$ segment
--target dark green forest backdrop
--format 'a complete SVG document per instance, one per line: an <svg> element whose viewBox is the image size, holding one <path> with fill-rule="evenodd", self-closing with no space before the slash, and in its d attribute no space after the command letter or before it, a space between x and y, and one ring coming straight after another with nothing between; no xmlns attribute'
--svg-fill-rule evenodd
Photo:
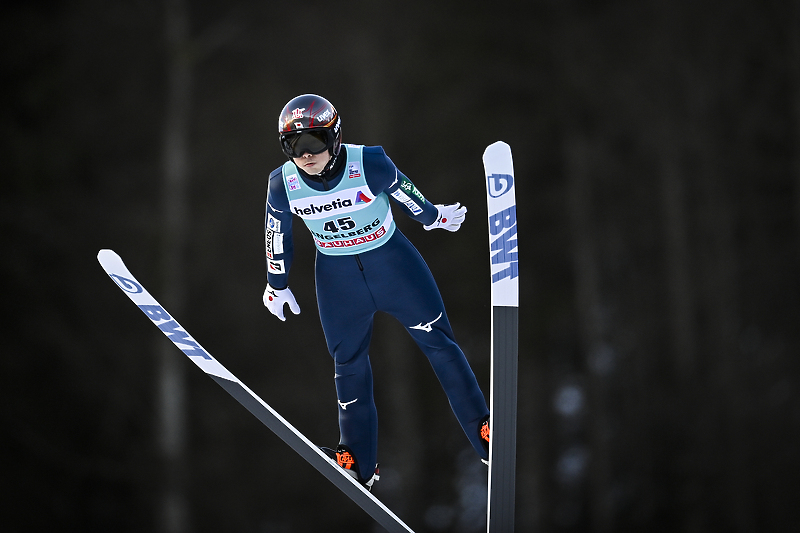
<svg viewBox="0 0 800 533"><path fill-rule="evenodd" d="M398 223L426 258L440 285L458 339L488 393L489 319L488 255L481 153L494 140L511 144L516 165L521 272L517 530L527 532L797 532L800 487L800 7L797 0L661 0L486 2L343 2L31 0L2 7L2 245L3 319L2 323L2 531L327 532L376 531L370 519L179 353L107 278L95 260L99 248L114 248L143 283L211 353L316 443L334 445L338 437L333 372L315 309L312 244L300 228L291 283L303 312L280 323L260 303L265 277L262 225L267 174L284 161L276 139L277 114L289 98L308 91L325 95L341 112L345 142L383 145L396 164L436 203L461 201L470 211L459 233L427 232L408 219ZM484 531L485 471L469 448L426 361L398 324L380 315L372 350L381 425L379 497L420 533Z"/></svg>

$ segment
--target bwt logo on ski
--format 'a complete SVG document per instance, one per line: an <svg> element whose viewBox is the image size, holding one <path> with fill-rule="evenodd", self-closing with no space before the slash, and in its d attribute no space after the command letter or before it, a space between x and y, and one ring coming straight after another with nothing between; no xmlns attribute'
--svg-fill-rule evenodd
<svg viewBox="0 0 800 533"><path fill-rule="evenodd" d="M506 174L492 174L487 177L487 190L489 195L493 198L498 198L510 190L513 185L513 176Z"/></svg>
<svg viewBox="0 0 800 533"><path fill-rule="evenodd" d="M190 357L201 357L207 360L214 359L195 341L191 337L166 311L165 309L158 305L137 305L166 336L185 354Z"/></svg>
<svg viewBox="0 0 800 533"><path fill-rule="evenodd" d="M492 275L492 284L506 278L516 278L518 274L518 262L517 241L516 206L512 206L490 216L489 223L490 236L498 236L491 241L490 250L495 253L491 256L491 264L509 264L506 268Z"/></svg>
<svg viewBox="0 0 800 533"><path fill-rule="evenodd" d="M135 294L143 292L143 287L133 280L114 274L108 274L122 290L129 293Z"/></svg>

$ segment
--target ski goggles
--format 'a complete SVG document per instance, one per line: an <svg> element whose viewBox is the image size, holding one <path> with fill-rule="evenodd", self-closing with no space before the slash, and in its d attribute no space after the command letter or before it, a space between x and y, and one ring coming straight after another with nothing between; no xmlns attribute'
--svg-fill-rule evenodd
<svg viewBox="0 0 800 533"><path fill-rule="evenodd" d="M299 132L288 133L280 135L280 141L282 150L289 158L300 158L305 152L314 155L324 152L333 146L334 138L332 132L326 129L318 129Z"/></svg>

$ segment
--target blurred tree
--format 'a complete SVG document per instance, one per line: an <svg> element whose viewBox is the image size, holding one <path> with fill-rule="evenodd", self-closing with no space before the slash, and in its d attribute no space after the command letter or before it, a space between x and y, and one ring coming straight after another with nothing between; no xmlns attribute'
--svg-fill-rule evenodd
<svg viewBox="0 0 800 533"><path fill-rule="evenodd" d="M185 260L187 235L190 225L187 197L191 174L189 151L192 104L194 58L191 41L189 13L184 0L165 0L164 12L167 80L162 149L163 173L161 192L160 271L163 305L177 316L181 316L185 306L185 273L187 265ZM159 530L165 533L185 533L191 530L188 506L186 463L187 448L185 362L176 357L175 348L158 336L155 340L158 357L158 389L159 397L157 415L158 439L163 471L161 507L158 519Z"/></svg>

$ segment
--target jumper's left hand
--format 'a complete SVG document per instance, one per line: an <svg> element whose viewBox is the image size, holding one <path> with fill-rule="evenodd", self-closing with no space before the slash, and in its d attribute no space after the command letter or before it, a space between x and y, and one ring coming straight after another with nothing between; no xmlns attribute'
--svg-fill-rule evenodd
<svg viewBox="0 0 800 533"><path fill-rule="evenodd" d="M460 227L464 220L467 210L466 206L461 206L459 202L454 204L446 205L437 204L438 214L436 221L424 227L425 230L430 230L438 228L453 232L457 231Z"/></svg>

